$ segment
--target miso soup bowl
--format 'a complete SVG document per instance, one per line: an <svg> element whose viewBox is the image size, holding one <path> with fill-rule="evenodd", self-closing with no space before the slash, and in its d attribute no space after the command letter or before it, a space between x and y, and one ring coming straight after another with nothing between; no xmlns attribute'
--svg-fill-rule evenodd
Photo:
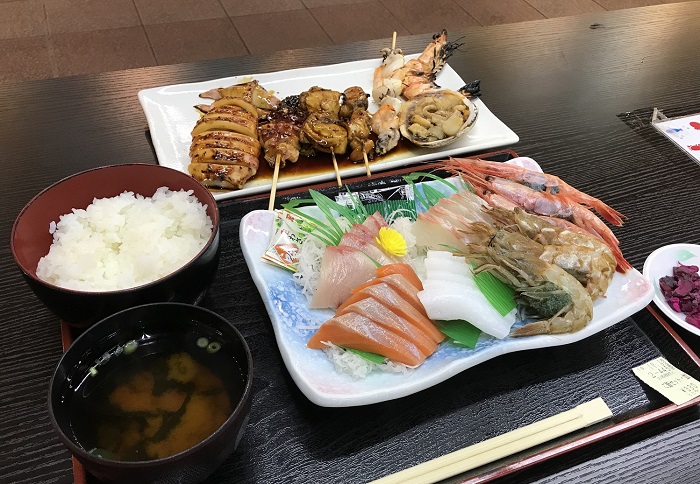
<svg viewBox="0 0 700 484"><path fill-rule="evenodd" d="M74 326L84 327L118 311L141 304L169 301L191 303L199 302L212 282L218 268L220 251L218 206L210 191L200 183L187 174L164 166L144 164L122 164L102 167L82 172L59 181L38 194L23 208L16 219L11 232L11 250L15 261L28 285L44 305L64 321ZM161 185L174 190L193 190L193 194L204 205L213 225L212 235L198 254L182 267L159 279L139 286L118 290L97 292L66 289L41 279L35 274L39 260L49 252L53 237L49 230L51 222L58 222L61 215L68 214L75 208L86 208L96 198L114 197L128 190L144 196L152 196Z"/></svg>
<svg viewBox="0 0 700 484"><path fill-rule="evenodd" d="M209 310L196 306L177 303L155 303L131 308L112 315L93 325L75 340L60 360L51 380L48 401L50 421L63 443L91 475L104 482L129 483L196 483L206 478L231 455L240 442L248 422L252 398L253 366L250 350L241 334L228 320ZM132 340L143 339L144 335L165 334L169 331L193 330L219 342L226 359L234 357L243 377L242 393L238 401L231 401L232 412L220 427L204 440L183 452L164 458L130 462L101 457L90 452L76 438L71 427L70 400L72 386L86 379L94 363L106 353L114 354L114 349ZM97 365L97 371L109 371ZM146 343L143 351L148 351Z"/></svg>

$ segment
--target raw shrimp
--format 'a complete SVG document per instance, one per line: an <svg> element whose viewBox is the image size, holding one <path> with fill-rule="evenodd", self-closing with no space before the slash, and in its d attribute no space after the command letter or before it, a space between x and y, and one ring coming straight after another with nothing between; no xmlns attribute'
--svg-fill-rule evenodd
<svg viewBox="0 0 700 484"><path fill-rule="evenodd" d="M485 176L489 175L506 179L525 185L535 190L558 196L562 196L593 209L612 225L621 226L626 217L622 214L598 199L580 191L569 185L558 177L545 173L534 171L512 164L488 161L479 159L463 158L453 158L451 161L462 166L464 170Z"/></svg>
<svg viewBox="0 0 700 484"><path fill-rule="evenodd" d="M591 319L593 312L592 299L581 283L563 269L540 259L536 255L526 251L511 251L489 246L472 245L465 255L467 259L477 263L478 267L475 272L487 271L517 291L519 303L531 308L543 319L523 326L512 331L511 336L525 336L574 332L578 331L585 327Z"/></svg>
<svg viewBox="0 0 700 484"><path fill-rule="evenodd" d="M373 132L377 134L378 138L375 147L375 152L379 155L385 154L396 146L400 138L399 124L400 122L396 110L390 105L386 104L381 106L377 112L372 117L371 127Z"/></svg>
<svg viewBox="0 0 700 484"><path fill-rule="evenodd" d="M556 226L543 218L527 213L520 208L516 208L512 211L495 208L490 208L485 210L500 224L504 225L506 230L517 230L526 237L543 245L538 258L563 268L581 282L594 300L598 297L604 295L615 273L616 261L611 249L599 239L587 233L576 232ZM536 246L531 249L536 251Z"/></svg>
<svg viewBox="0 0 700 484"><path fill-rule="evenodd" d="M631 268L630 264L625 260L619 248L619 242L608 226L587 208L564 196L555 197L551 195L503 178L490 176L482 177L464 169L459 164L450 161L443 163L442 168L459 175L471 184L476 194L488 202L490 197L495 194L528 211L541 215L560 218L568 220L605 242L613 253L617 262L617 270L624 273Z"/></svg>

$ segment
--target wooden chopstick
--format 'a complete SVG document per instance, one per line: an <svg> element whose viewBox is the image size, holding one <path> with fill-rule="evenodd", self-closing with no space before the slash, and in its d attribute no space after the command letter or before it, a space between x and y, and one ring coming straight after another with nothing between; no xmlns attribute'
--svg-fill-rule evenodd
<svg viewBox="0 0 700 484"><path fill-rule="evenodd" d="M612 413L600 397L572 409L487 440L373 481L371 484L424 484L433 483L451 477L569 433L605 420L611 417Z"/></svg>

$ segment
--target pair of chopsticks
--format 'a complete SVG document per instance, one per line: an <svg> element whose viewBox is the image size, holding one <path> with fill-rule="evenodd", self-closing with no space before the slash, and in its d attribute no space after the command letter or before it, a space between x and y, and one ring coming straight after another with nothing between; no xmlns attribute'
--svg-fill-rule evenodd
<svg viewBox="0 0 700 484"><path fill-rule="evenodd" d="M612 413L601 398L597 398L572 409L476 444L376 480L369 484L426 484L440 481L556 438L566 434L603 421L611 417Z"/></svg>

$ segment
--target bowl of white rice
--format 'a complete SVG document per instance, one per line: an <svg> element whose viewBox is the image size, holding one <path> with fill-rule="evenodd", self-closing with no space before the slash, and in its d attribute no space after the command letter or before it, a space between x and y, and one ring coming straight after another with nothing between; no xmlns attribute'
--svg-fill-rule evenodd
<svg viewBox="0 0 700 484"><path fill-rule="evenodd" d="M219 210L210 191L187 174L163 166L143 164L125 164L97 168L65 178L41 192L22 209L13 226L11 240L12 253L26 281L40 300L64 321L77 326L87 326L117 311L140 304L167 301L195 304L201 300L214 278L219 262Z"/></svg>

